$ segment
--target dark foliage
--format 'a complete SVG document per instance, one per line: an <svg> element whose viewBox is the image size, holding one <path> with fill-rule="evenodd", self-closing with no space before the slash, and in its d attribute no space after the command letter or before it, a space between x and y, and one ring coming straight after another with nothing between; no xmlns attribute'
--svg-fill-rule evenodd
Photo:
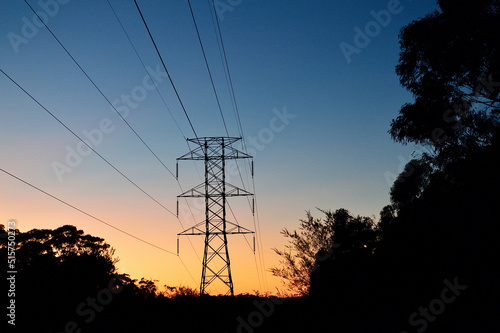
<svg viewBox="0 0 500 333"><path fill-rule="evenodd" d="M488 0L476 1L468 0L454 1L438 1L443 12L435 12L406 26L400 33L401 54L396 70L402 85L415 95L415 101L402 107L399 115L391 124L390 134L396 140L403 143L412 142L427 145L435 149L435 155L430 157L431 161L440 165L473 152L482 146L489 145L494 134L499 129L500 85L500 35L498 31L500 19L500 0Z"/></svg>
<svg viewBox="0 0 500 333"><path fill-rule="evenodd" d="M497 285L500 276L493 264L500 259L500 227L497 211L500 180L497 173L500 168L499 94L500 90L499 37L500 1L439 1L442 11L413 22L401 31L401 56L397 69L402 85L415 95L415 102L403 106L398 117L392 122L390 133L396 141L427 145L434 151L410 162L391 188L391 204L382 209L377 229L378 239L372 252L333 255L318 266L312 277L311 292L315 302L324 309L324 314L334 314L336 322L333 326L344 332L378 331L435 332L483 332L496 325L496 314L499 310L500 289ZM442 302L448 286L452 281L464 287L457 297L448 303ZM425 309L433 306L437 316L432 311L425 314Z"/></svg>

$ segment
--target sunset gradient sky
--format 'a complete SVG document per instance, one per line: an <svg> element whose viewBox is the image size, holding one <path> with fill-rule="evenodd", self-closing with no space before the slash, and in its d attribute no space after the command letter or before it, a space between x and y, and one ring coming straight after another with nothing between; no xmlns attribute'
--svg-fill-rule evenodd
<svg viewBox="0 0 500 333"><path fill-rule="evenodd" d="M229 245L236 293L275 290L281 283L267 271L280 260L271 249L284 247L286 241L280 233L283 228L295 229L307 209L319 216L315 208L330 209L345 208L356 214L378 217L379 210L389 202L389 190L394 176L416 148L393 143L387 133L391 119L397 116L400 106L412 99L400 85L394 70L399 54L398 33L402 26L438 8L434 0L369 1L219 0L219 18L246 142L255 156L255 190L258 206L258 217L254 223L248 202L243 198L232 199L230 203L239 223L249 229L259 228L259 250L254 257L251 237L230 236ZM93 153L83 150L85 156L74 156L81 147L78 140L0 72L0 167L106 222L151 243L175 253L177 233L203 219L203 203L191 201L193 216L182 201L179 220L141 192ZM47 18L47 24L108 98L169 169L175 173L176 159L190 150L183 137L193 137L193 133L163 69L132 0L109 0L152 76L150 80L106 1L29 0L33 8ZM0 67L78 135L91 138L89 142L103 156L168 209L176 213L176 196L182 192L176 180L145 147L102 97L45 28L33 24L33 14L23 0L0 1ZM102 237L115 248L120 272L156 280L161 284L199 287L204 237L182 238L180 259L121 233L80 213L0 172L0 224L15 218L21 231L72 224L92 235ZM152 1L139 0L141 8L198 136L224 136L225 132L186 0ZM238 136L237 124L224 74L208 1L191 0L230 135ZM200 183L203 165L184 162L180 164L180 183L185 190ZM231 183L254 191L247 163L240 163L244 185L238 176L229 175ZM168 106L171 115L152 86L156 83ZM344 46L348 44L357 50L346 58ZM365 28L369 30L365 38L358 36ZM381 9L393 14L383 17Z"/></svg>

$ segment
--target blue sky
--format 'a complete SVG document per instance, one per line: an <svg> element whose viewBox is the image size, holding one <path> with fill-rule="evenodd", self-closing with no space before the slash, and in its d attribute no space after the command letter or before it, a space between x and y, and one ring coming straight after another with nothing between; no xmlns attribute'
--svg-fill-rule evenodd
<svg viewBox="0 0 500 333"><path fill-rule="evenodd" d="M399 55L398 32L406 24L437 9L435 1L373 1L219 0L219 18L245 137L249 146L256 140L258 149L255 158L256 184L263 253L267 268L278 260L269 248L283 246L284 240L278 232L284 227L295 229L305 210L346 208L355 214L378 216L380 209L389 202L387 173L397 174L401 164L415 148L393 143L387 132L401 105L411 101L411 96L400 85L394 70ZM6 78L0 74L0 167L111 223L171 250L175 250L175 234L183 230L177 221L115 172L94 154L84 155L73 170L58 177L53 162L64 163L70 149L77 150L78 141ZM0 3L0 67L76 133L97 133L103 121L108 132L94 137L96 150L173 212L180 189L175 180L140 142L80 71L45 28L29 29L33 22L33 14L23 1L6 0ZM156 91L144 88L151 82L106 1L33 1L29 4L49 18L47 24L108 98L121 110L128 108L127 121L170 169L175 171L175 159L189 150L182 136L193 137L192 132L167 78L161 73L154 79L173 116L166 109ZM186 0L138 1L198 136L224 136L225 132ZM152 264L138 267L136 255L128 246L135 247L154 257L159 253L105 227L0 173L0 224L14 217L22 230L54 227L69 223L104 238L117 248L123 271L165 282L195 284L185 276L159 270ZM193 7L230 135L237 136L238 131L207 1L192 0ZM157 56L133 2L109 0L151 72L163 72ZM378 13L389 8L395 11L378 30L371 30L370 42L347 60L339 45L346 43L355 46L355 28L377 27L371 11ZM196 169L187 163L181 165L181 185L188 188L200 182ZM247 203L235 201L234 206L239 222L250 229L254 227ZM196 279L199 268L192 250L184 255ZM254 274L242 289L258 289ZM195 222L190 216L180 216L186 228ZM245 186L252 188L247 180L248 166L242 163ZM284 122L275 117L285 111L292 116ZM128 106L121 96L131 95ZM240 186L239 176L231 179ZM270 285L277 282L268 276Z"/></svg>

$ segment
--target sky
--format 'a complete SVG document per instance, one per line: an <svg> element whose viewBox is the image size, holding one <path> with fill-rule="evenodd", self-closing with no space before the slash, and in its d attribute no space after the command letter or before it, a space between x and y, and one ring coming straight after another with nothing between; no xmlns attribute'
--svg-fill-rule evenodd
<svg viewBox="0 0 500 333"><path fill-rule="evenodd" d="M179 184L175 178L176 159L190 151L185 139L195 136L132 0L57 0L28 1L97 87L93 85L23 1L7 0L0 2L0 68L49 111L156 201L151 199L90 150L2 73L0 73L0 168L130 234L171 252L165 252L109 227L0 172L0 225L14 218L21 231L71 225L102 238L116 250L119 272L155 280L161 285L200 287L203 236L180 237L180 257L176 255L178 233L204 219L203 201L181 201L179 219L176 214L177 195L202 182L203 162L182 161L179 165ZM346 208L353 214L378 218L381 208L389 203L389 187L417 147L394 143L388 133L391 120L396 117L401 106L413 99L402 87L394 70L399 56L398 33L403 26L439 8L433 0L370 1L220 0L215 3L246 147L254 157L255 178L252 182L247 161L237 163L241 174L228 170L228 182L256 193L257 208L255 219L246 198L232 198L230 220L257 232L257 253L253 253L251 236L233 235L228 238L235 293L283 289L280 280L269 273L271 267L279 265L279 258L271 248L283 249L287 240L279 233L283 228L297 229L307 210L320 217L318 209ZM187 0L151 1L137 0L197 136L227 136L201 50ZM240 133L208 1L192 0L192 6L229 135L239 137ZM150 149L138 137L115 111L119 112Z"/></svg>

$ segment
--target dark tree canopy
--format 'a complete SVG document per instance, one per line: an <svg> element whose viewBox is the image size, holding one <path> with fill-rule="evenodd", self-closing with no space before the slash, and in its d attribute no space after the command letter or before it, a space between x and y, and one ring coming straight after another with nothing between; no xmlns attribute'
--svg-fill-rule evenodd
<svg viewBox="0 0 500 333"><path fill-rule="evenodd" d="M390 191L391 201L396 208L400 208L414 200L419 198L422 192L428 183L429 179L428 178L433 169L426 163L420 160L414 159L407 164L403 172L398 177L392 186Z"/></svg>
<svg viewBox="0 0 500 333"><path fill-rule="evenodd" d="M360 228L355 225L364 221L353 219L342 209L331 215L333 243L343 244L324 259L325 250L319 250L310 275L310 298L322 307L322 315L336 317L331 326L339 331L457 332L484 331L497 322L499 290L496 286L500 277L493 263L500 258L500 225L497 219L500 159L499 111L500 107L500 0L438 1L441 10L408 24L400 33L401 55L396 70L402 85L414 95L415 102L402 106L398 117L391 124L390 135L398 142L425 145L429 152L409 162L390 189L391 204L381 209L379 222L375 228ZM446 290L444 281L459 281L463 292L435 316L424 318L421 310L436 303Z"/></svg>
<svg viewBox="0 0 500 333"><path fill-rule="evenodd" d="M282 258L280 267L271 267L272 274L283 279L285 285L291 294L302 296L310 294L311 285L311 276L319 267L321 263L331 259L349 256L361 253L371 253L376 239L375 223L370 217L354 216L346 209L338 209L334 211L319 210L325 215L323 219L313 217L310 211L306 212L306 219L300 220L299 231L291 231L284 229L282 233L289 241L284 250L272 249Z"/></svg>
<svg viewBox="0 0 500 333"><path fill-rule="evenodd" d="M116 272L115 265L117 259L113 258L114 250L101 238L88 235L71 225L66 225L53 230L47 229L35 229L25 232L16 231L16 245L15 252L17 276L16 281L16 298L18 305L18 318L24 318L18 322L18 326L31 325L25 318L29 318L38 323L40 330L49 330L51 324L58 320L62 322L72 314L78 303L99 290L107 287L110 280ZM3 260L7 258L8 247L6 243L0 241L0 254ZM0 229L0 233L4 233L6 229Z"/></svg>
<svg viewBox="0 0 500 333"><path fill-rule="evenodd" d="M463 0L459 1L443 0L438 2L442 12L435 12L406 26L400 33L400 42L401 50L399 62L396 68L401 84L414 95L416 101L402 106L399 116L391 123L390 135L397 141L404 143L411 142L428 145L436 150L433 162L445 163L451 159L463 156L481 146L488 145L499 128L500 86L500 36L499 32L500 12L500 0Z"/></svg>

